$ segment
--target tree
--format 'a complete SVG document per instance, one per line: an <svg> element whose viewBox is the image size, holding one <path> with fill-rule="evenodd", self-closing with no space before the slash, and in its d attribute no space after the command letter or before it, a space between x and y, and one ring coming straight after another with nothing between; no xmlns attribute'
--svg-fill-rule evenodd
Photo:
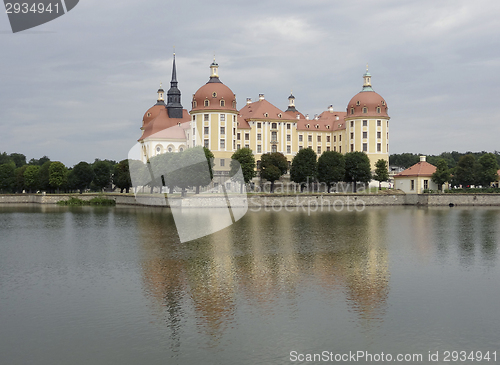
<svg viewBox="0 0 500 365"><path fill-rule="evenodd" d="M116 165L115 165L113 177L113 182L117 187L121 189L121 194L125 188L127 194L129 190L132 185L129 169L129 163L128 159L125 159L121 161Z"/></svg>
<svg viewBox="0 0 500 365"><path fill-rule="evenodd" d="M380 159L376 162L375 167L375 173L372 178L378 181L379 181L379 190L381 190L381 182L390 180L389 179L389 174L387 165L387 161L383 159Z"/></svg>
<svg viewBox="0 0 500 365"><path fill-rule="evenodd" d="M499 166L495 155L491 153L486 153L480 157L478 161L477 172L477 182L484 187L488 187L494 182L498 181L498 174Z"/></svg>
<svg viewBox="0 0 500 365"><path fill-rule="evenodd" d="M255 159L252 150L249 148L243 148L236 151L231 157L231 168L230 175L235 176L241 167L243 177L243 181L239 181L241 185L241 193L243 188L243 182L247 184L256 176L255 165L256 167Z"/></svg>
<svg viewBox="0 0 500 365"><path fill-rule="evenodd" d="M389 157L389 161L390 165L406 168L408 168L415 164L419 161L419 155L417 154L407 153L404 153L400 154L393 154Z"/></svg>
<svg viewBox="0 0 500 365"><path fill-rule="evenodd" d="M317 156L315 152L310 148L305 148L298 151L296 155L293 159L290 171L290 179L295 182L299 184L302 192L304 187L311 181L311 182L315 180L317 175Z"/></svg>
<svg viewBox="0 0 500 365"><path fill-rule="evenodd" d="M356 151L354 152L350 152L345 155L345 181L353 184L353 191L356 192L357 190L357 182L368 183L371 178L371 174L370 161L367 155L363 152Z"/></svg>
<svg viewBox="0 0 500 365"><path fill-rule="evenodd" d="M15 163L12 161L0 165L0 192L12 192L15 187Z"/></svg>
<svg viewBox="0 0 500 365"><path fill-rule="evenodd" d="M39 188L40 184L39 175L40 166L36 165L29 165L24 172L24 183L26 187L29 191L31 193L34 189L35 193Z"/></svg>
<svg viewBox="0 0 500 365"><path fill-rule="evenodd" d="M40 167L39 174L40 190L45 191L49 191L51 187L50 188L49 178L50 180L49 172L50 166L52 163L51 161L47 161Z"/></svg>
<svg viewBox="0 0 500 365"><path fill-rule="evenodd" d="M26 188L24 176L24 173L28 166L29 165L24 165L15 169L15 176L14 187L17 192L21 192L22 193Z"/></svg>
<svg viewBox="0 0 500 365"><path fill-rule="evenodd" d="M450 171L448 167L448 163L445 159L441 159L437 161L436 166L436 170L433 174L431 178L432 181L438 185L438 189L442 192L442 185L446 182L450 181Z"/></svg>
<svg viewBox="0 0 500 365"><path fill-rule="evenodd" d="M43 156L42 158L38 159L32 158L29 162L28 164L30 165L34 165L41 166L48 161L50 161L50 158L47 156Z"/></svg>
<svg viewBox="0 0 500 365"><path fill-rule="evenodd" d="M21 167L25 165L26 165L26 156L23 154L16 153L12 153L11 152L10 157L14 162L15 163L17 168Z"/></svg>
<svg viewBox="0 0 500 365"><path fill-rule="evenodd" d="M475 168L476 163L475 158L472 154L467 154L469 155L461 156L455 169L455 179L458 184L464 186L468 186L474 184L476 180L476 172L475 174L476 166Z"/></svg>
<svg viewBox="0 0 500 365"><path fill-rule="evenodd" d="M288 169L288 162L285 156L281 153L277 152L263 154L261 157L260 176L265 179L271 182L271 192L275 191L274 190L274 185L275 181L279 179L282 175L286 173Z"/></svg>
<svg viewBox="0 0 500 365"><path fill-rule="evenodd" d="M49 169L49 184L52 188L57 189L58 194L60 188L67 183L67 169L63 163L57 161L51 163Z"/></svg>
<svg viewBox="0 0 500 365"><path fill-rule="evenodd" d="M94 177L93 182L96 187L101 191L107 186L111 183L111 167L108 162L98 160L94 162L93 167Z"/></svg>
<svg viewBox="0 0 500 365"><path fill-rule="evenodd" d="M4 152L0 154L0 165L7 164L14 161L10 158L10 156L5 152Z"/></svg>
<svg viewBox="0 0 500 365"><path fill-rule="evenodd" d="M323 183L327 184L328 193L330 193L331 186L335 183L343 180L345 176L345 161L344 157L341 153L334 151L325 151L318 159L318 180Z"/></svg>
<svg viewBox="0 0 500 365"><path fill-rule="evenodd" d="M200 186L205 186L209 185L212 181L213 177L214 155L208 148L204 147L194 147L183 152L188 152L184 157L185 161L187 161L183 163L191 163L191 168L189 174L189 186L196 187L196 194L199 194L199 190ZM200 161L200 157L203 154L206 160ZM190 159L193 162L189 162Z"/></svg>
<svg viewBox="0 0 500 365"><path fill-rule="evenodd" d="M94 172L92 166L86 162L83 161L74 166L73 171L74 176L76 188L80 190L80 194L83 193L83 190L89 188L90 185L94 178Z"/></svg>

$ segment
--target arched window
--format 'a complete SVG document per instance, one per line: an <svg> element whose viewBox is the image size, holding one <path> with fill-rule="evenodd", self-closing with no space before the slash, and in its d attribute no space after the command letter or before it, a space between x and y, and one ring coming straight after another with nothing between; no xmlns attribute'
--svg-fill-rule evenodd
<svg viewBox="0 0 500 365"><path fill-rule="evenodd" d="M367 111L367 107L363 107L363 113L365 113L366 115Z"/></svg>
<svg viewBox="0 0 500 365"><path fill-rule="evenodd" d="M205 100L204 102L204 106L207 107L209 106L209 100Z"/></svg>
<svg viewBox="0 0 500 365"><path fill-rule="evenodd" d="M381 108L379 107L377 107L376 111L377 109L377 113L380 113L381 112Z"/></svg>
<svg viewBox="0 0 500 365"><path fill-rule="evenodd" d="M223 107L225 106L225 100L220 100L220 106Z"/></svg>

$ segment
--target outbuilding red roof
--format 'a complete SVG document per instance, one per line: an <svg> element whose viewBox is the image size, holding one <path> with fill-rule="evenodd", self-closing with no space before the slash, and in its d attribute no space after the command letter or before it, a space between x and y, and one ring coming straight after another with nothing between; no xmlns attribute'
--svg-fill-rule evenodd
<svg viewBox="0 0 500 365"><path fill-rule="evenodd" d="M432 176L432 174L436 171L436 167L433 165L425 161L421 161L394 176L396 177L400 177L421 176Z"/></svg>

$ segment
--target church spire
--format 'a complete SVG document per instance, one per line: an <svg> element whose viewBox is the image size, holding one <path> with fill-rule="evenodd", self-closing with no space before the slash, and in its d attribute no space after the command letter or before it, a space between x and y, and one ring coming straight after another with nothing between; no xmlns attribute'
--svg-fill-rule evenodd
<svg viewBox="0 0 500 365"><path fill-rule="evenodd" d="M178 84L176 71L175 54L174 52L173 57L173 66L172 73L171 86L167 94L167 108L168 114L170 118L183 118L183 108L181 104L181 93L177 86Z"/></svg>

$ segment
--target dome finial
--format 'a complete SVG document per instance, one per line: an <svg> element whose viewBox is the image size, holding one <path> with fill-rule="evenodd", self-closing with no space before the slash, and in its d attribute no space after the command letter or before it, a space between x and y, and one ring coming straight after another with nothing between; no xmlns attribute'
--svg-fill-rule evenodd
<svg viewBox="0 0 500 365"><path fill-rule="evenodd" d="M366 65L366 71L367 73L369 68L368 67L368 62Z"/></svg>

